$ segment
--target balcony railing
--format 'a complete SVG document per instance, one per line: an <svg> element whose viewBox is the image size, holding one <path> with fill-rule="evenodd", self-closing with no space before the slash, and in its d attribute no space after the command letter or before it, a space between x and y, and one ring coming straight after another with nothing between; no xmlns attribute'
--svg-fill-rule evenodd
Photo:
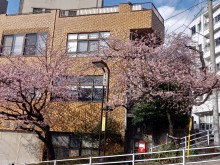
<svg viewBox="0 0 220 165"><path fill-rule="evenodd" d="M132 11L148 10L152 10L157 17L162 23L163 24L164 24L164 20L163 18L156 8L153 3L149 2L145 2L147 3L138 3L132 4Z"/></svg>
<svg viewBox="0 0 220 165"><path fill-rule="evenodd" d="M119 6L110 6L112 7L95 8L78 9L66 10L61 10L60 13L60 17L71 17L87 15L100 14L115 13L119 12ZM152 10L159 20L164 24L164 20L154 5L150 2L145 2L147 3L136 3L131 5L131 11L137 11Z"/></svg>
<svg viewBox="0 0 220 165"><path fill-rule="evenodd" d="M109 6L111 7L95 8L90 8L78 9L64 10L60 10L60 17L71 17L89 15L100 14L117 13L119 12L119 6ZM163 25L164 24L164 20L163 18L158 11L154 5L150 2L145 2L147 3L137 3L131 4L131 11L139 11L152 10L157 17L160 21ZM30 14L38 14L45 13L49 13L54 9L42 9L42 11L36 12L25 13L11 14L7 14L7 16L25 15Z"/></svg>
<svg viewBox="0 0 220 165"><path fill-rule="evenodd" d="M61 10L60 15L60 17L70 17L81 16L86 15L101 14L111 13L115 13L119 12L119 7L117 6L111 6L113 7L97 8L90 8L86 9L66 10Z"/></svg>

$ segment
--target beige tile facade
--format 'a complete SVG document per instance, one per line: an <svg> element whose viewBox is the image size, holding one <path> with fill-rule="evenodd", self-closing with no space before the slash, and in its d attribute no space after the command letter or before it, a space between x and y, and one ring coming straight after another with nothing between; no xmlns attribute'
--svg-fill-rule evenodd
<svg viewBox="0 0 220 165"><path fill-rule="evenodd" d="M103 31L110 31L111 35L116 36L128 41L130 37L130 29L154 29L164 34L164 25L159 20L152 10L131 11L131 4L120 4L119 7L119 12L115 13L101 14L80 16L70 17L59 17L61 11L57 10L54 10L50 13L35 14L21 15L12 16L0 15L0 40L2 40L3 35L12 34L32 33L41 32L48 32L53 38L53 48L55 49L61 46L61 47L66 48L67 38L68 33L94 32ZM92 121L90 122L96 125L99 121L100 117L100 111L101 107L100 103L74 103L66 104L66 109L62 109L64 113L61 114L57 112L54 116L54 123L52 120L52 130L57 131L71 132L76 130L83 125L82 123L86 120ZM121 108L113 111L110 115L121 124L121 132L124 136L125 120L125 110ZM79 67L82 66L86 58L76 58L79 62ZM4 124L0 124L0 129L5 129ZM69 111L66 114L65 111Z"/></svg>

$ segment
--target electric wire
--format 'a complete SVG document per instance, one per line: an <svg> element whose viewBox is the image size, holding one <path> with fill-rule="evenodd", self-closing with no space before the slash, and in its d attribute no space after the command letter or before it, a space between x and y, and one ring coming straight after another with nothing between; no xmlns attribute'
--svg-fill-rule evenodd
<svg viewBox="0 0 220 165"><path fill-rule="evenodd" d="M197 0L195 0L193 4L194 5L189 8L183 11L186 11L184 12L188 11L188 10L190 11L185 15L182 17L186 17L186 18L183 24L179 26L175 29L168 33L169 34L170 34L183 27L184 26L185 27L184 23L185 23L187 19L186 15L189 15L192 10L190 10L188 9L194 9L192 8L198 7L198 5L203 3L205 1L200 2L196 4L195 5L196 1ZM194 15L198 15L201 11L201 10L204 8L200 9L200 11ZM179 20L178 20L172 25L176 25L174 24L178 23ZM184 31L181 32L184 33L186 29L185 28ZM177 16L181 13L179 13L175 16ZM189 26L191 23L190 21L190 23ZM174 17L173 15L172 17ZM172 27L171 25L170 27ZM193 19L194 21L194 18Z"/></svg>
<svg viewBox="0 0 220 165"><path fill-rule="evenodd" d="M189 12L185 15L182 17L187 17L185 19L183 24L171 32L171 33L174 32L182 27L183 27L183 26L187 19L191 11L190 9ZM197 0L195 0L193 4L195 5L195 4ZM176 24L177 20L176 22L172 25ZM193 6L193 8L194 8L194 7ZM186 15L187 15L188 16L186 16Z"/></svg>
<svg viewBox="0 0 220 165"><path fill-rule="evenodd" d="M198 32L195 32L198 34L206 38L207 39L208 39L210 38ZM184 27L185 25L186 29L187 29L187 28L191 30L191 28L190 27L183 24ZM184 32L183 31L183 33L184 33Z"/></svg>
<svg viewBox="0 0 220 165"><path fill-rule="evenodd" d="M190 22L187 27L185 24L184 26L186 27L182 32L183 34L185 31L194 20L196 18L194 17ZM196 15L197 15L202 11L204 7L202 7Z"/></svg>
<svg viewBox="0 0 220 165"><path fill-rule="evenodd" d="M164 20L165 21L166 21L179 15L197 6L200 4L201 4L207 1L208 0L205 0L192 6L183 11L176 14Z"/></svg>

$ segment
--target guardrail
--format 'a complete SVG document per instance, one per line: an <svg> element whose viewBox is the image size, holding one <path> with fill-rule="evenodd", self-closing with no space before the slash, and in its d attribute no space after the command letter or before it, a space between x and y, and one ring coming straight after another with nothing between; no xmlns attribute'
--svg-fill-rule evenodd
<svg viewBox="0 0 220 165"><path fill-rule="evenodd" d="M96 8L92 8L80 9L64 10L60 10L60 17L70 17L81 16L86 15L101 14L111 13L115 13L119 11L119 7L117 6L112 6L112 7Z"/></svg>
<svg viewBox="0 0 220 165"><path fill-rule="evenodd" d="M111 13L115 13L119 12L119 6L109 6L111 7L93 8L78 9L64 10L60 10L60 17L73 17L86 15L101 14ZM164 24L164 20L163 18L158 11L154 5L150 2L145 2L147 3L137 3L131 4L131 11L137 11L152 10L154 13L162 23L163 24Z"/></svg>
<svg viewBox="0 0 220 165"><path fill-rule="evenodd" d="M194 147L195 146L204 143L202 144L206 143L208 147L209 146L211 141L214 139L212 137L213 133L212 135L212 131L211 129L209 130L203 131L193 134L190 135L190 147ZM185 137L180 138L180 141L179 146L184 148L187 149L188 143L188 136L183 136ZM150 152L156 151L160 148L168 144L171 144L171 142L166 143L161 145L153 146L150 147Z"/></svg>
<svg viewBox="0 0 220 165"><path fill-rule="evenodd" d="M164 20L163 18L156 8L153 3L149 2L145 2L147 3L136 3L132 4L132 11L148 10L152 10L159 20L164 24Z"/></svg>
<svg viewBox="0 0 220 165"><path fill-rule="evenodd" d="M157 152L141 153L136 153L119 155L103 156L95 157L91 157L76 159L55 160L53 161L42 161L44 162L25 164L28 165L59 165L63 164L67 165L71 164L72 165L105 165L109 164L126 165L129 163L133 165L137 164L139 165L143 164L144 165L157 164L155 165L162 164L167 164L172 165L170 164L181 165L198 164L210 162L219 162L220 164L220 146L215 146L213 147L193 148L189 150L191 154L187 156L187 151L185 148L181 149L164 151Z"/></svg>

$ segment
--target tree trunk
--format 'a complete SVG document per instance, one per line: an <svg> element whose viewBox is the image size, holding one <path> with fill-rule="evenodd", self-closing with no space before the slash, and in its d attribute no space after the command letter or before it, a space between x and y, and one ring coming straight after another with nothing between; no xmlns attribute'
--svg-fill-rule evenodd
<svg viewBox="0 0 220 165"><path fill-rule="evenodd" d="M169 134L172 136L174 136L173 125L173 124L170 113L167 109L167 115L169 126Z"/></svg>
<svg viewBox="0 0 220 165"><path fill-rule="evenodd" d="M45 143L44 141L45 145L47 154L47 159L50 160L55 160L55 154L53 145L52 141L52 137L50 129L49 125L48 127L47 125L44 131L45 133Z"/></svg>

